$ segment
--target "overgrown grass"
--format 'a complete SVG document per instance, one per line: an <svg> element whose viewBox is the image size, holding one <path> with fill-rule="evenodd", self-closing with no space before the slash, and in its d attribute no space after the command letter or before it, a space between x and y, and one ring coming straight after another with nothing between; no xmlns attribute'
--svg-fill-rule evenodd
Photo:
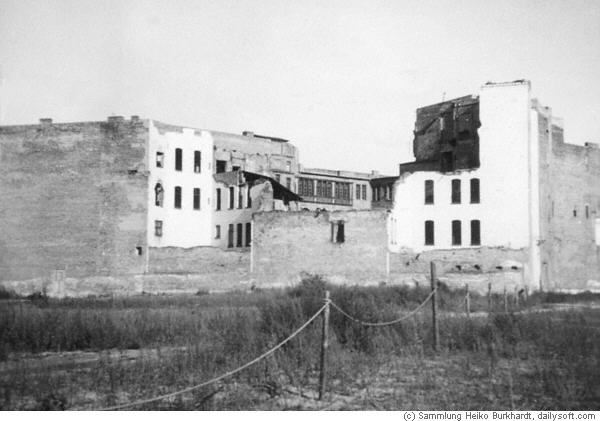
<svg viewBox="0 0 600 421"><path fill-rule="evenodd" d="M21 352L93 350L102 352L100 359L84 367L57 368L48 366L33 370L26 363L6 362L0 381L0 409L57 409L102 407L175 390L196 384L235 368L259 355L284 339L323 306L325 289L331 291L331 299L347 312L366 321L389 321L417 307L430 292L399 286L353 287L328 285L316 275L289 289L213 295L151 296L52 300L42 297L27 301L12 301L0 307L0 359L14 359ZM411 385L419 390L435 389L447 375L465 383L464 390L441 391L444 395L434 405L454 405L458 408L472 408L461 401L461 392L475 394L480 401L498 409L525 408L537 402L545 409L597 409L600 401L599 332L590 320L579 313L564 313L559 320L546 313L503 313L500 306L489 316L465 318L463 305L464 293L441 287L439 296L441 361L432 351L430 307L426 306L417 316L402 323L383 328L362 326L351 321L332 308L330 321L331 343L329 374L331 391L337 393L357 393L377 381L372 376L383 368L390 379L394 377L392 366L398 361L406 361L401 370L413 370L421 376ZM280 404L268 406L289 390L301 395L315 389L319 359L320 323L313 324L272 356L218 385L207 387L177 399L143 406L136 409L224 409L281 408ZM383 406L388 409L408 409L406 402L428 407L423 401L393 394ZM436 371L429 364L440 364L446 359L467 358L467 365L458 364ZM515 367L525 364L527 369L510 369L510 399L506 399L506 369L500 366L508 362ZM473 296L473 307L487 308L487 297ZM471 391L470 382L488 385ZM541 295L530 302L544 300Z"/></svg>

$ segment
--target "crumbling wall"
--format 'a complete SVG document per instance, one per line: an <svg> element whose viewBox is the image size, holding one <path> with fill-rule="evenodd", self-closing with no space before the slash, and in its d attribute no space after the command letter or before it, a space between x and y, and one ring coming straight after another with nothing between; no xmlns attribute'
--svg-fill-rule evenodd
<svg viewBox="0 0 600 421"><path fill-rule="evenodd" d="M192 274L196 273L209 274L236 272L240 271L245 272L249 271L250 261L250 253L241 249L235 250L224 250L214 247L201 247L187 248L169 247L157 248L151 247L149 250L149 273L156 274Z"/></svg>
<svg viewBox="0 0 600 421"><path fill-rule="evenodd" d="M282 286L289 285L299 280L302 273L321 274L329 280L360 284L375 283L386 280L387 233L386 228L387 213L382 211L349 211L319 212L302 211L298 212L259 212L254 215L252 258L253 266L252 279L260 286ZM332 241L334 227L340 221L344 222L344 242L340 243Z"/></svg>
<svg viewBox="0 0 600 421"><path fill-rule="evenodd" d="M479 100L470 96L466 96L417 109L413 145L415 160L409 167L413 168L417 164L428 167L432 165L439 171L452 171L456 169L466 169L479 167L479 138L477 130L480 126L479 115Z"/></svg>
<svg viewBox="0 0 600 421"><path fill-rule="evenodd" d="M49 120L37 125L0 127L0 265L0 280L19 280L50 276L53 270L64 269L67 277L76 276L107 275L118 273L142 273L145 268L147 188L146 154L147 129L143 121L126 121L113 117L109 122L99 122L52 124Z"/></svg>

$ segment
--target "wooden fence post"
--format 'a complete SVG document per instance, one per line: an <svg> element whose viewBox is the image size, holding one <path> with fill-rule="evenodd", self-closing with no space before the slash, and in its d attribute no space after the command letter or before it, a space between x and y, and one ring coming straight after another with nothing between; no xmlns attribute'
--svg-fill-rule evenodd
<svg viewBox="0 0 600 421"><path fill-rule="evenodd" d="M488 282L488 312L489 314L492 310L492 294L491 289L492 291L492 286L491 282Z"/></svg>
<svg viewBox="0 0 600 421"><path fill-rule="evenodd" d="M465 285L466 289L466 299L465 297L466 311L467 317L471 318L470 317L470 298L469 287L468 283Z"/></svg>
<svg viewBox="0 0 600 421"><path fill-rule="evenodd" d="M320 362L319 390L318 399L322 400L324 393L326 378L326 363L327 351L329 343L328 338L328 330L329 320L330 306L329 308L330 293L329 291L325 291L326 306L323 313L322 336Z"/></svg>
<svg viewBox="0 0 600 421"><path fill-rule="evenodd" d="M439 337L439 331L437 317L437 291L435 290L437 285L436 267L434 261L430 262L431 280L431 289L433 293L431 300L432 304L432 321L433 347L434 351L438 351Z"/></svg>

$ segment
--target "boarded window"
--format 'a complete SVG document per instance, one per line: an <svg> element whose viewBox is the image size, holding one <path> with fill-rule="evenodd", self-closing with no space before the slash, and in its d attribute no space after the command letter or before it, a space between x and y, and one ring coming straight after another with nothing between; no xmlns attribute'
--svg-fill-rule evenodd
<svg viewBox="0 0 600 421"><path fill-rule="evenodd" d="M193 191L193 209L198 210L200 209L201 203L201 195L200 188L194 188Z"/></svg>
<svg viewBox="0 0 600 421"><path fill-rule="evenodd" d="M434 221L430 220L426 220L428 221L425 221L425 245L434 245Z"/></svg>
<svg viewBox="0 0 600 421"><path fill-rule="evenodd" d="M161 207L163 206L164 198L164 190L161 183L157 183L155 186L155 205Z"/></svg>
<svg viewBox="0 0 600 421"><path fill-rule="evenodd" d="M221 210L221 190L222 189L218 188L216 190L216 211Z"/></svg>
<svg viewBox="0 0 600 421"><path fill-rule="evenodd" d="M245 227L246 231L246 240L245 244L247 247L251 246L251 223L246 223Z"/></svg>
<svg viewBox="0 0 600 421"><path fill-rule="evenodd" d="M235 195L234 191L234 187L229 187L229 209L233 209L234 207Z"/></svg>
<svg viewBox="0 0 600 421"><path fill-rule="evenodd" d="M174 192L174 207L178 209L182 208L181 207L182 199L182 190L180 186L176 186Z"/></svg>
<svg viewBox="0 0 600 421"><path fill-rule="evenodd" d="M461 180L459 179L453 179L451 183L452 188L451 199L451 203L454 204L460 204L461 202Z"/></svg>
<svg viewBox="0 0 600 421"><path fill-rule="evenodd" d="M471 223L471 245L480 245L481 243L480 228L480 221L478 220L471 220L470 225Z"/></svg>
<svg viewBox="0 0 600 421"><path fill-rule="evenodd" d="M232 248L234 243L234 226L233 224L229 224L228 227L228 248Z"/></svg>
<svg viewBox="0 0 600 421"><path fill-rule="evenodd" d="M220 239L221 237L221 227L220 225L216 225L215 230L215 239Z"/></svg>
<svg viewBox="0 0 600 421"><path fill-rule="evenodd" d="M156 152L156 167L161 168L165 167L164 166L164 153L162 152Z"/></svg>
<svg viewBox="0 0 600 421"><path fill-rule="evenodd" d="M175 170L177 171L181 171L182 169L182 149L178 148L176 148L175 153Z"/></svg>
<svg viewBox="0 0 600 421"><path fill-rule="evenodd" d="M160 237L162 236L163 232L163 221L159 220L155 220L155 236Z"/></svg>
<svg viewBox="0 0 600 421"><path fill-rule="evenodd" d="M470 180L470 202L473 203L480 203L480 182L478 178L474 178Z"/></svg>
<svg viewBox="0 0 600 421"><path fill-rule="evenodd" d="M237 232L236 247L242 247L243 241L243 224L239 223L237 225Z"/></svg>
<svg viewBox="0 0 600 421"><path fill-rule="evenodd" d="M433 204L434 202L434 184L433 180L425 180L425 204Z"/></svg>
<svg viewBox="0 0 600 421"><path fill-rule="evenodd" d="M366 185L362 185L362 200L367 200L367 194Z"/></svg>
<svg viewBox="0 0 600 421"><path fill-rule="evenodd" d="M335 243L344 243L345 241L345 226L344 221L337 221L331 223L331 241Z"/></svg>
<svg viewBox="0 0 600 421"><path fill-rule="evenodd" d="M461 230L461 221L457 220L453 220L452 223L452 245L461 245L462 243Z"/></svg>
<svg viewBox="0 0 600 421"><path fill-rule="evenodd" d="M196 173L200 173L201 171L201 152L199 151L195 151L194 154L194 172Z"/></svg>

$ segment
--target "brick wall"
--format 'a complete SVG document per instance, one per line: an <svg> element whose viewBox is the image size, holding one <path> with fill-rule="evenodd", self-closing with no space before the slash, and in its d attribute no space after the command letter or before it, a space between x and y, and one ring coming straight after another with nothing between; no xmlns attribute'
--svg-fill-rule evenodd
<svg viewBox="0 0 600 421"><path fill-rule="evenodd" d="M145 268L145 256L136 255L136 247L141 247L145 254L146 232L147 172L145 166L147 128L143 121L127 121L113 119L107 122L67 123L0 127L0 276L0 280L18 280L49 276L53 269L66 269L67 276L108 275L118 273L142 273Z"/></svg>
<svg viewBox="0 0 600 421"><path fill-rule="evenodd" d="M318 213L309 211L299 212L264 212L256 213L253 218L253 266L252 279L260 286L289 285L299 280L303 272L323 275L330 280L352 283L375 283L386 280L386 259L387 251L386 212L379 211L339 211ZM341 244L332 242L331 237L332 224L340 220L344 221L345 241Z"/></svg>
<svg viewBox="0 0 600 421"><path fill-rule="evenodd" d="M189 248L166 247L162 248L149 248L149 272L155 274L162 274L166 273L175 274L180 274L199 273L204 274L236 272L247 272L250 265L250 254L248 250L244 251L239 250L224 250L214 247L199 247Z"/></svg>

